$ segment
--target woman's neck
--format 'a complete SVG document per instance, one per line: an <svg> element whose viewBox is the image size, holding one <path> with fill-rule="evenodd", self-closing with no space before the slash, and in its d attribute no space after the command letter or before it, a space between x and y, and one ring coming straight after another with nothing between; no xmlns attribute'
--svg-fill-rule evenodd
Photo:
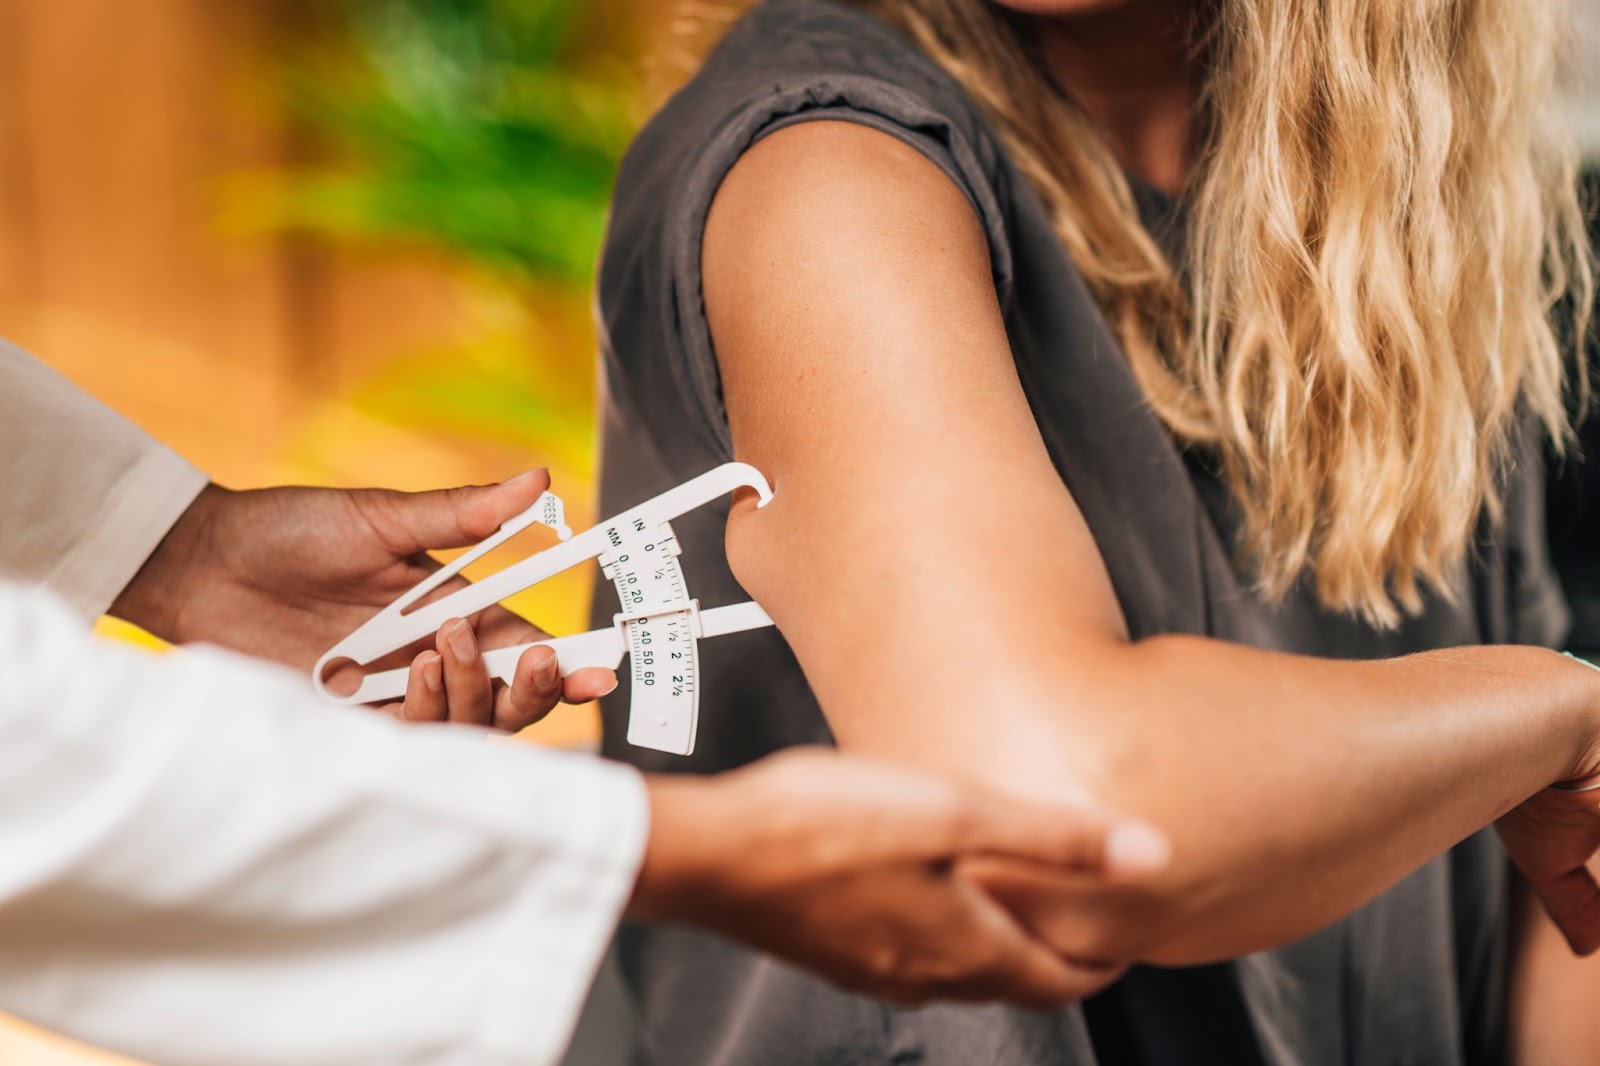
<svg viewBox="0 0 1600 1066"><path fill-rule="evenodd" d="M1176 0L1132 0L1125 4L1081 14L1041 17L1036 21L1044 54L1058 83L1077 101L1101 133L1119 162L1135 176L1171 195L1183 186L1191 160L1191 122L1201 76L1194 41L1195 4Z"/></svg>

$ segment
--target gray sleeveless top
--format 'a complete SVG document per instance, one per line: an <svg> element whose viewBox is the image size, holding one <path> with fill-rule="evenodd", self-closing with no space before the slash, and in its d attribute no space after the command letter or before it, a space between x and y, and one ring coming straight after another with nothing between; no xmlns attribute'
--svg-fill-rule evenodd
<svg viewBox="0 0 1600 1066"><path fill-rule="evenodd" d="M875 17L831 0L767 0L733 28L699 74L640 134L621 166L597 294L606 387L602 513L612 513L732 457L700 287L699 252L708 206L724 174L754 141L785 124L816 119L857 121L905 141L942 169L963 191L988 234L995 280L1018 370L1055 463L1092 528L1134 637L1177 631L1332 657L1380 657L1445 646L1492 642L1556 643L1567 617L1543 548L1540 457L1527 447L1511 475L1507 524L1482 536L1456 605L1437 600L1391 633L1323 612L1304 590L1272 608L1256 599L1230 548L1237 524L1228 495L1203 457L1180 450L1151 413L1085 284L1052 234L1041 206L969 98L909 42ZM636 1061L647 1066L799 1066L803 1064L920 1063L929 1066L1343 1066L1384 1063L1495 1063L1501 1040L1507 866L1491 834L1479 833L1350 917L1296 944L1223 964L1183 969L1140 968L1083 1005L1053 1013L947 1006L902 1011L842 993L770 959L686 930L629 927L620 936L623 970L640 1008ZM626 746L627 686L605 703L606 753L652 771L723 771L788 745L829 741L825 722L784 640L771 630L722 638L702 647L703 701L696 754L686 760ZM725 503L676 521L690 586L707 606L745 598L722 558ZM1182 213L1151 190L1140 190L1147 226L1175 246ZM600 625L612 612L610 588L596 589Z"/></svg>

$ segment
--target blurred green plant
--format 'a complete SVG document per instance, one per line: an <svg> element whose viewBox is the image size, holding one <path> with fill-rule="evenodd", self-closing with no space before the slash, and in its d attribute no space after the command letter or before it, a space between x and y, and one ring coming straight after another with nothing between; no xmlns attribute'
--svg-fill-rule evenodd
<svg viewBox="0 0 1600 1066"><path fill-rule="evenodd" d="M621 58L595 48L585 22L606 8L573 0L348 0L330 7L335 21L293 57L281 77L293 113L316 133L328 164L242 176L233 197L234 221L342 238L419 241L520 280L585 284L591 277L616 163L632 131L633 77Z"/></svg>
<svg viewBox="0 0 1600 1066"><path fill-rule="evenodd" d="M492 288L488 303L517 302L524 325L509 328L502 314L460 346L397 354L386 369L346 398L359 409L388 421L456 435L508 441L587 472L592 430L587 368L592 351L574 351L572 331L542 328L554 307L561 318L591 282L617 161L635 127L633 109L640 95L628 35L619 31L632 5L615 0L342 0L307 7L310 22L290 45L277 77L291 114L311 137L307 164L237 175L226 190L224 224L235 231L293 231L342 244L371 247L419 246L445 252L479 285Z"/></svg>

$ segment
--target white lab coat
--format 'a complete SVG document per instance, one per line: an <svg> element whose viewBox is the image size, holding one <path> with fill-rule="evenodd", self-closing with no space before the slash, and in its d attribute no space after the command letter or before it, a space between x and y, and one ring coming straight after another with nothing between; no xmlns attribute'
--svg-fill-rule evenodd
<svg viewBox="0 0 1600 1066"><path fill-rule="evenodd" d="M175 453L23 351L0 338L0 577L47 585L90 620L106 610L209 479Z"/></svg>
<svg viewBox="0 0 1600 1066"><path fill-rule="evenodd" d="M636 874L647 826L642 783L634 771L457 726L403 726L373 712L325 706L297 675L207 648L161 656L96 640L62 603L37 590L0 585L0 1008L74 1037L170 1066L530 1066L558 1060Z"/></svg>
<svg viewBox="0 0 1600 1066"><path fill-rule="evenodd" d="M638 869L648 825L643 783L634 771L449 726L404 727L371 713L318 703L303 677L206 649L159 657L93 640L83 623L109 604L208 480L193 467L19 349L0 341L0 1009L84 1040L170 1066L538 1066L558 1059Z"/></svg>

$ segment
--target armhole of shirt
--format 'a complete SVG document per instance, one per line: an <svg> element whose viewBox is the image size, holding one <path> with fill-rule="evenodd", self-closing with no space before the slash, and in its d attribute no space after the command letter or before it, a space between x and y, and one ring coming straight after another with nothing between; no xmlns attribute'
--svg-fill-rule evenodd
<svg viewBox="0 0 1600 1066"><path fill-rule="evenodd" d="M701 265L702 243L709 208L724 178L745 151L775 131L806 121L846 121L868 126L901 140L928 158L962 190L987 234L992 274L1002 307L1007 303L1012 275L1011 251L1001 202L973 144L950 117L900 85L864 76L836 76L774 91L741 107L720 124L668 203L660 269L668 290L662 294L670 366L690 410L715 452L725 459L732 459L732 442L722 397L720 375L704 306Z"/></svg>

